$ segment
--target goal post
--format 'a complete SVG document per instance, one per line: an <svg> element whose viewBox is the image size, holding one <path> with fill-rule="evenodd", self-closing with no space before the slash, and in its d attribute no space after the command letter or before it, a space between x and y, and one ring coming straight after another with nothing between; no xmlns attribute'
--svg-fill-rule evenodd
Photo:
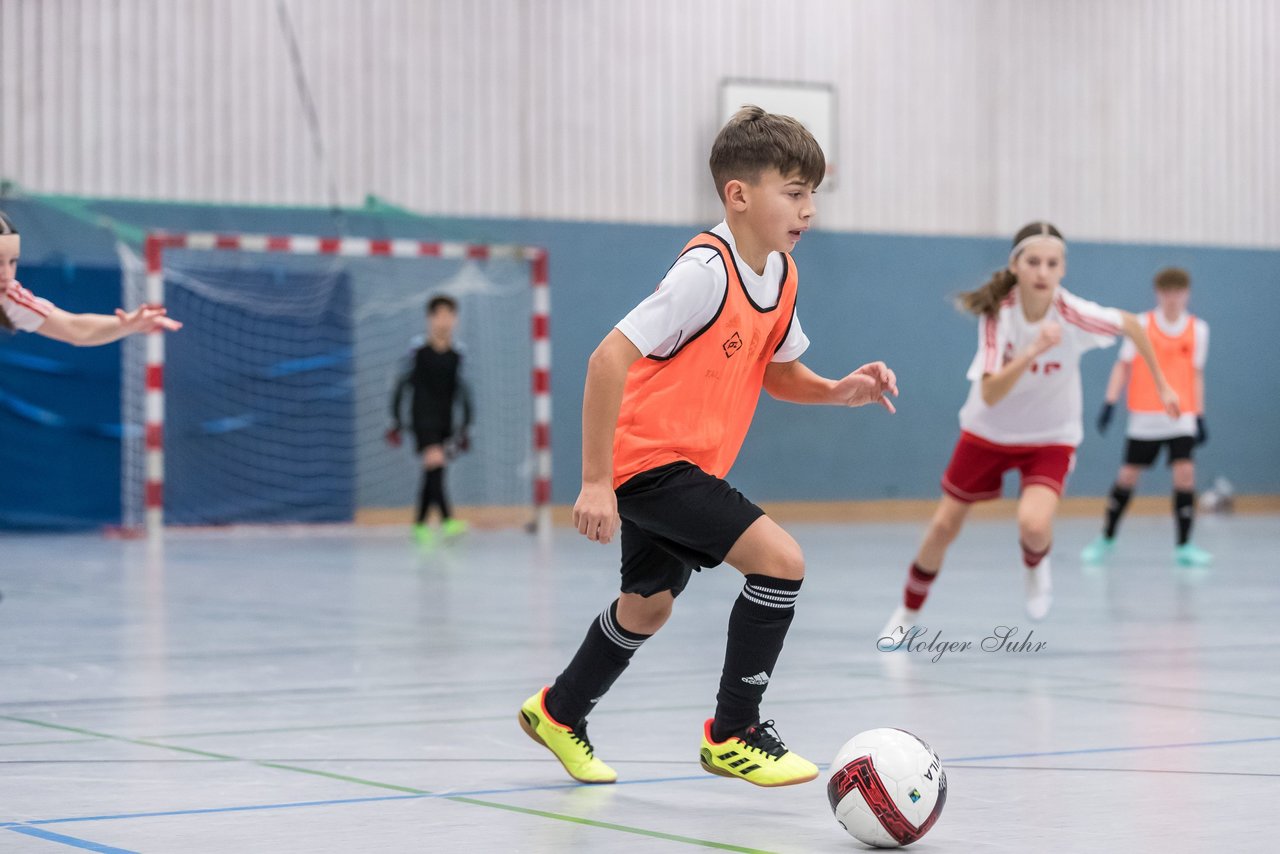
<svg viewBox="0 0 1280 854"><path fill-rule="evenodd" d="M425 300L440 292L460 301L458 335L466 380L475 399L474 451L457 460L463 503L529 505L538 532L550 530L551 422L548 255L543 248L522 245L343 237L196 232L153 232L146 236L141 260L121 248L126 304L165 304L185 326L172 340L158 332L125 341L121 403L126 424L122 469L123 527L157 536L167 524L216 524L259 521L340 521L369 505L385 507L394 481L403 506L416 494L411 450L382 447L394 376L409 357L411 332L422 334ZM192 399L191 412L173 412L175 396ZM170 502L182 493L177 513ZM206 517L197 505L211 505Z"/></svg>

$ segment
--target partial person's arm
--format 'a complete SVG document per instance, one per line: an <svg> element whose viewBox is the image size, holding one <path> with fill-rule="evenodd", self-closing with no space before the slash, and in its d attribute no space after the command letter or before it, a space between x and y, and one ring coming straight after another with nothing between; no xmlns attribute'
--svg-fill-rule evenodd
<svg viewBox="0 0 1280 854"><path fill-rule="evenodd" d="M1180 416L1179 402L1176 394L1169 385L1158 363L1150 340L1142 326L1133 314L1121 311L1124 333L1133 343L1138 354L1143 358L1151 372L1166 412L1172 419Z"/></svg>
<svg viewBox="0 0 1280 854"><path fill-rule="evenodd" d="M613 489L613 442L629 368L643 353L616 327L610 332L593 353L589 360L583 400L582 430L583 434L582 469L582 488L573 509L573 521L579 531L593 541L608 543L620 525L616 496Z"/></svg>
<svg viewBox="0 0 1280 854"><path fill-rule="evenodd" d="M772 362L767 366L764 379L764 388L774 399L801 404L836 405L854 407L876 402L892 412L896 410L887 395L897 396L896 375L882 362L875 362L863 366L839 380L828 379L818 375L798 360L786 362Z"/></svg>
<svg viewBox="0 0 1280 854"><path fill-rule="evenodd" d="M461 428L463 432L468 431L472 423L474 411L473 406L473 400L469 383L464 379L460 378L458 382L458 395L462 412L462 421Z"/></svg>
<svg viewBox="0 0 1280 854"><path fill-rule="evenodd" d="M415 367L414 359L410 358L405 366L397 373L393 385L390 406L391 422L385 434L386 443L393 447L399 447L401 443L401 431L403 427L401 419L404 391L412 386Z"/></svg>
<svg viewBox="0 0 1280 854"><path fill-rule="evenodd" d="M996 371L983 375L981 381L981 396L986 406L993 406L1008 395L1018 380L1039 355L1061 342L1062 331L1061 326L1053 321L1047 321L1043 325L1035 342L1016 355L1006 364Z"/></svg>
<svg viewBox="0 0 1280 854"><path fill-rule="evenodd" d="M1199 413L1197 417L1197 427L1196 444L1204 444L1207 440L1207 429L1205 421L1206 402L1205 398L1204 367L1207 361L1209 345L1209 325L1201 319L1196 319L1196 351L1193 355L1193 365L1195 369L1195 391L1199 409Z"/></svg>
<svg viewBox="0 0 1280 854"><path fill-rule="evenodd" d="M409 369L398 374L394 382L391 399L391 423L394 429L399 429L402 423L401 417L404 393L411 383L413 376L413 368Z"/></svg>
<svg viewBox="0 0 1280 854"><path fill-rule="evenodd" d="M1207 442L1207 428L1205 422L1205 398L1204 373L1202 368L1195 371L1195 387L1196 399L1199 403L1200 411L1197 417L1197 425L1196 444L1200 445Z"/></svg>
<svg viewBox="0 0 1280 854"><path fill-rule="evenodd" d="M1097 420L1097 428L1100 434L1105 434L1113 415L1115 405L1129 380L1132 366L1130 362L1121 358L1116 361L1112 369L1105 394L1104 403Z"/></svg>
<svg viewBox="0 0 1280 854"><path fill-rule="evenodd" d="M118 308L113 316L89 313L77 314L53 308L40 326L34 331L46 337L78 346L97 346L113 342L132 334L159 331L176 331L182 327L181 323L168 317L166 308L145 303L130 313Z"/></svg>

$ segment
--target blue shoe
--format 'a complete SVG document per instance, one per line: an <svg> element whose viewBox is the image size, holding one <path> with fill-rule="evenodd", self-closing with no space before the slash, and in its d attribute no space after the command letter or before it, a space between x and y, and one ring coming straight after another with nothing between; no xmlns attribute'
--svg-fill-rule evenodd
<svg viewBox="0 0 1280 854"><path fill-rule="evenodd" d="M1175 558L1178 565L1185 567L1204 567L1210 565L1213 561L1213 555L1188 542L1175 548Z"/></svg>
<svg viewBox="0 0 1280 854"><path fill-rule="evenodd" d="M1105 562L1114 548L1115 542L1114 538L1108 538L1104 536L1100 536L1082 550L1080 557L1082 562L1087 565L1097 565Z"/></svg>

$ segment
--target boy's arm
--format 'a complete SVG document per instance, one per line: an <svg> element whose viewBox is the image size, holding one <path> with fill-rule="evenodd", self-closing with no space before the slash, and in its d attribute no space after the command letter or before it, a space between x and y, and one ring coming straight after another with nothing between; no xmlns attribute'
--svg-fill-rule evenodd
<svg viewBox="0 0 1280 854"><path fill-rule="evenodd" d="M826 379L818 375L798 360L786 362L772 362L767 366L764 379L764 388L775 399L802 404L825 404L855 407L877 402L892 412L896 410L885 393L897 396L896 375L882 362L875 362L863 366L839 380Z"/></svg>
<svg viewBox="0 0 1280 854"><path fill-rule="evenodd" d="M1105 434L1113 415L1115 405L1128 382L1132 366L1130 362L1121 358L1116 360L1111 372L1105 394L1104 403L1097 420L1097 427L1100 434Z"/></svg>
<svg viewBox="0 0 1280 854"><path fill-rule="evenodd" d="M1199 403L1200 411L1197 417L1196 445L1207 443L1207 429L1205 423L1204 373L1202 367L1195 370L1195 386L1196 398Z"/></svg>
<svg viewBox="0 0 1280 854"><path fill-rule="evenodd" d="M1135 348L1144 360L1151 372L1167 414L1172 418L1176 418L1180 415L1179 403L1176 394L1169 385L1157 361L1150 340L1142 326L1132 313L1122 312L1124 334L1132 340Z"/></svg>
<svg viewBox="0 0 1280 854"><path fill-rule="evenodd" d="M629 368L643 353L621 332L615 328L607 335L589 359L583 402L582 430L583 434L582 488L573 510L573 521L579 531L593 541L608 543L620 525L613 485L613 441Z"/></svg>
<svg viewBox="0 0 1280 854"><path fill-rule="evenodd" d="M1115 362L1110 376L1105 394L1105 401L1108 405L1115 404L1126 386L1130 376L1132 366L1130 362L1119 359Z"/></svg>
<svg viewBox="0 0 1280 854"><path fill-rule="evenodd" d="M415 368L411 365L409 367L396 375L393 386L391 401L391 417L392 429L397 430L401 427L401 415L404 392L411 384Z"/></svg>

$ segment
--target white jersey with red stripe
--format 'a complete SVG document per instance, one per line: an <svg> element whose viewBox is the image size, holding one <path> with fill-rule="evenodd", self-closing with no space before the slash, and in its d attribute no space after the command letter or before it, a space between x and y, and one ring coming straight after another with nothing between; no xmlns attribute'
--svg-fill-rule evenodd
<svg viewBox="0 0 1280 854"><path fill-rule="evenodd" d="M978 350L966 376L972 383L969 397L959 413L961 429L993 443L1012 445L1078 445L1083 437L1081 384L1079 366L1081 355L1092 349L1110 346L1122 331L1122 311L1079 298L1059 286L1043 319L1033 323L1025 319L1016 287L1003 302L996 315L980 317ZM1062 326L1061 343L1039 355L1013 386L1010 392L992 407L981 399L981 377L994 373L1035 342L1044 323L1051 320Z"/></svg>
<svg viewBox="0 0 1280 854"><path fill-rule="evenodd" d="M55 307L50 301L37 297L16 281L10 281L0 294L0 306L15 329L32 333L39 328Z"/></svg>

